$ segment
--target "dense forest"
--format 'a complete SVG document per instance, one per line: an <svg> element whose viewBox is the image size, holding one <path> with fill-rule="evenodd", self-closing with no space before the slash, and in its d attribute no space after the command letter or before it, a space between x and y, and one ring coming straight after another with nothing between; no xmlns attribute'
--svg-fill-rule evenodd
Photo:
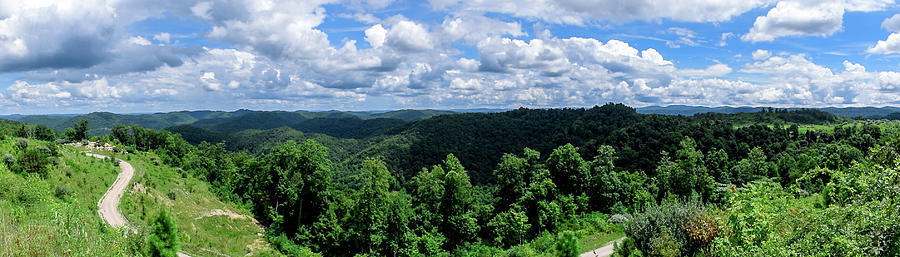
<svg viewBox="0 0 900 257"><path fill-rule="evenodd" d="M767 108L755 113L672 116L638 113L632 108L617 103L586 109L519 109L506 112L449 114L416 120L341 117L334 120L309 119L286 126L260 128L181 126L163 130L120 125L94 140L113 144L130 152L154 152L162 162L208 182L219 197L248 209L266 228L268 240L283 254L298 256L571 256L580 252L572 242L588 233L623 230L627 238L617 248L617 256L895 256L900 254L900 222L897 218L900 177L897 168L900 151L900 125L884 121L856 121L815 110L784 110ZM0 130L13 136L63 142L88 139L89 121L77 122L60 136L46 126L10 123Z"/></svg>

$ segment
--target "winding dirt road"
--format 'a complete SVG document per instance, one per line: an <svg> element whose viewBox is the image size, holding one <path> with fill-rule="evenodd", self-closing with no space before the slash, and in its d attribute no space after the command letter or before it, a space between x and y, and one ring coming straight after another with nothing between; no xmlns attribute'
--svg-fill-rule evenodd
<svg viewBox="0 0 900 257"><path fill-rule="evenodd" d="M588 252L586 252L581 254L580 257L606 257L611 256L614 252L614 246L615 244L620 242L626 238L623 237L607 243L602 247Z"/></svg>
<svg viewBox="0 0 900 257"><path fill-rule="evenodd" d="M98 202L98 212L102 220L103 220L111 226L115 228L126 226L126 220L118 209L121 199L127 187L134 175L134 167L129 163L122 160L117 160L121 169L121 171L114 182ZM108 159L111 157L92 153L86 153L87 156L104 159ZM179 251L177 254L180 257L189 257L191 256Z"/></svg>
<svg viewBox="0 0 900 257"><path fill-rule="evenodd" d="M103 220L111 226L115 228L126 226L126 221L124 217L118 209L122 197L129 183L134 175L134 168L130 163L119 160L119 166L122 170L108 190L98 202L98 212L102 220ZM88 156L104 159L108 159L108 156L90 153L87 153Z"/></svg>

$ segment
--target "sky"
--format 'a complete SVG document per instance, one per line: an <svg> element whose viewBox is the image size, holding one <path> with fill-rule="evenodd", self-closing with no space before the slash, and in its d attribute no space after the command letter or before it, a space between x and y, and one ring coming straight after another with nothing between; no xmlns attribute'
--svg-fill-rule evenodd
<svg viewBox="0 0 900 257"><path fill-rule="evenodd" d="M416 1L382 0L323 0L301 1L263 0L0 0L0 114L84 113L98 111L125 113L188 110L355 110L588 107L614 101L636 107L673 105L805 107L900 106L900 9L894 0L447 0Z"/></svg>

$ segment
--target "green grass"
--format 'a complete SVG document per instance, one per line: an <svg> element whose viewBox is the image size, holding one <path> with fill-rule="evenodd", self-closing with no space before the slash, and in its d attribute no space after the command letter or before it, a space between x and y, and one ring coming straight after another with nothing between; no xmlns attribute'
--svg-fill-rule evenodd
<svg viewBox="0 0 900 257"><path fill-rule="evenodd" d="M50 170L45 179L33 174L17 174L9 170L4 164L0 164L0 256L135 256L131 252L136 241L125 237L125 231L111 229L102 222L97 213L96 202L115 177L111 163L78 154L75 149L63 147L60 151L61 161ZM12 146L17 138L8 138L0 142L0 154L8 153L15 154L17 150ZM57 186L65 189L69 193L57 195ZM31 145L47 143L38 141L30 141Z"/></svg>
<svg viewBox="0 0 900 257"><path fill-rule="evenodd" d="M248 213L235 205L222 202L211 191L207 183L189 176L184 177L173 168L153 165L154 155L143 153L115 156L126 160L134 166L136 174L122 199L121 210L137 234L128 229L113 229L102 221L97 212L97 203L116 178L120 170L113 162L87 156L82 152L86 149L60 145L58 157L44 178L34 174L19 174L8 169L5 164L0 163L0 256L141 256L151 218L164 208L172 214L178 226L182 250L193 256L213 256L276 255L261 234L263 230L252 222ZM6 137L0 143L0 155L8 153L18 156L20 150L14 144L20 138ZM247 218L232 218L222 215L201 217L216 209L227 210ZM49 144L48 142L29 140L29 147ZM142 191L133 190L136 183L143 187ZM173 192L175 200L169 199L169 192ZM97 152L108 155L112 154L107 152Z"/></svg>
<svg viewBox="0 0 900 257"><path fill-rule="evenodd" d="M148 153L128 154L125 159L135 167L135 178L127 190L120 209L129 221L143 228L147 227L158 212L164 208L172 214L178 227L182 250L194 256L243 256L247 254L258 255L272 250L261 235L265 232L253 222L249 213L235 205L223 202L211 191L208 184L189 175L183 175L173 168L163 165L155 166L153 160L156 156ZM224 210L243 216L236 218L222 215L204 216L217 209ZM174 196L174 201L169 196Z"/></svg>
<svg viewBox="0 0 900 257"><path fill-rule="evenodd" d="M618 230L610 233L599 233L587 235L580 238L578 243L580 252L582 253L591 251L595 249L600 248L604 246L608 243L612 241L616 240L625 236L624 232L622 230Z"/></svg>

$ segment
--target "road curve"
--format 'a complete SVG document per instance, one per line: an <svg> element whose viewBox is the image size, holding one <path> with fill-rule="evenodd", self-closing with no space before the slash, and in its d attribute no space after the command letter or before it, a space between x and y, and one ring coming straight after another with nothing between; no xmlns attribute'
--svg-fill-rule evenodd
<svg viewBox="0 0 900 257"><path fill-rule="evenodd" d="M580 257L606 257L611 256L614 252L614 248L615 244L620 242L624 240L625 238L623 237L607 243L606 243L603 247L587 252L581 254Z"/></svg>
<svg viewBox="0 0 900 257"><path fill-rule="evenodd" d="M130 163L119 160L119 166L122 170L108 190L98 202L98 212L102 220L103 220L111 226L115 228L126 226L126 220L118 209L121 199L127 187L134 175L134 168ZM89 156L104 159L109 159L109 157L102 155L90 153L85 153Z"/></svg>
<svg viewBox="0 0 900 257"><path fill-rule="evenodd" d="M131 164L123 160L117 159L121 171L114 182L98 202L98 212L102 220L103 220L111 226L115 228L126 226L126 220L118 209L121 199L127 187L134 175L134 169ZM87 156L104 159L108 159L111 157L92 153L86 153ZM183 257L191 257L188 255L183 252L178 252L176 256Z"/></svg>

